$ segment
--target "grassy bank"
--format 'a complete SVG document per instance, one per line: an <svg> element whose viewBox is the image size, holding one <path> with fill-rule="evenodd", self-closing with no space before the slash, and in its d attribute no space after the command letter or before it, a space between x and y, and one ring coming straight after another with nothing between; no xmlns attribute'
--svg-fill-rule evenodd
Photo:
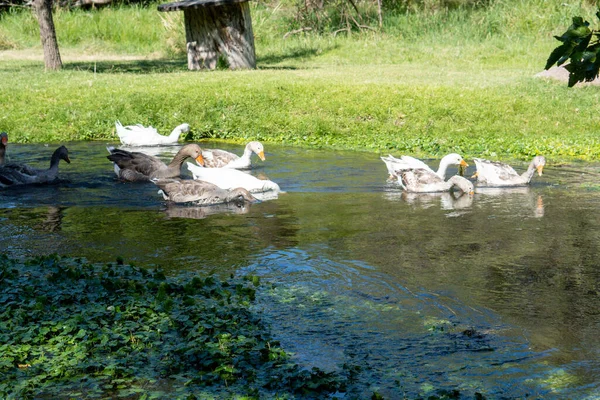
<svg viewBox="0 0 600 400"><path fill-rule="evenodd" d="M0 40L9 43L0 63L0 105L4 111L0 118L0 126L15 142L52 142L74 140L114 140L114 122L151 124L166 133L183 121L193 127L188 139L217 138L241 142L251 139L295 145L352 149L383 153L407 153L436 157L453 150L466 156L511 157L525 158L542 153L555 160L576 158L592 160L600 158L600 142L596 135L600 106L596 87L567 88L565 83L549 82L534 77L557 42L551 36L563 31L573 15L583 15L591 21L594 9L552 1L499 1L486 8L417 14L387 13L383 30L350 35L294 35L284 40L286 9L257 4L252 7L259 69L252 71L188 72L185 68L185 57L182 53L183 25L178 14L158 14L154 7L59 13L55 17L66 68L58 73L44 73L41 61L23 59L40 53L36 28L26 13L9 14L0 19ZM143 21L145 40L140 40L139 25L123 21Z"/></svg>

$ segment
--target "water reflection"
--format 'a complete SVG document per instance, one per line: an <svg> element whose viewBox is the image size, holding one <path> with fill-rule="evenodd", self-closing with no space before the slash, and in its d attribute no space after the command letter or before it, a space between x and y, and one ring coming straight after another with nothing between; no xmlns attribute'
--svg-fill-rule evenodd
<svg viewBox="0 0 600 400"><path fill-rule="evenodd" d="M220 204L205 206L179 205L169 203L164 211L168 218L178 218L201 219L207 218L209 216L219 214L247 214L250 209L250 204L246 202L242 203L232 202L230 203Z"/></svg>
<svg viewBox="0 0 600 400"><path fill-rule="evenodd" d="M504 188L498 187L476 187L477 198L484 202L492 202L500 206L510 204L511 208L515 214L519 214L523 215L528 214L536 218L541 218L545 214L543 198L542 194L537 194L528 186L522 187L508 187Z"/></svg>
<svg viewBox="0 0 600 400"><path fill-rule="evenodd" d="M56 232L61 230L61 227L63 216L62 210L63 211L64 207L50 206L47 208L46 219L39 225L41 229L50 232Z"/></svg>

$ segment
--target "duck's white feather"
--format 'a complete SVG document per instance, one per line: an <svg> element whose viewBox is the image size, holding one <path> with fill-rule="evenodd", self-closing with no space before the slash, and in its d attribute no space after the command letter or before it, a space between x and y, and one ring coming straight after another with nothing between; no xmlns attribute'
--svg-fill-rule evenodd
<svg viewBox="0 0 600 400"><path fill-rule="evenodd" d="M163 145L176 144L178 141L181 134L189 131L189 125L184 123L178 126L172 131L170 135L166 136L159 134L155 128L151 126L145 127L140 124L127 126L123 126L119 121L116 121L116 132L122 144L129 146L146 146Z"/></svg>
<svg viewBox="0 0 600 400"><path fill-rule="evenodd" d="M399 176L399 172L408 169L423 169L434 173L444 180L449 165L460 165L464 167L469 166L458 153L452 153L443 157L440 161L439 167L437 171L435 171L422 161L410 156L401 156L400 158L396 158L391 155L387 157L380 157L385 164L391 179Z"/></svg>
<svg viewBox="0 0 600 400"><path fill-rule="evenodd" d="M474 159L477 170L476 174L478 185L485 186L499 187L508 186L523 186L529 184L536 170L541 177L546 161L543 156L536 156L531 162L527 169L524 173L519 175L510 165L503 163L477 158Z"/></svg>
<svg viewBox="0 0 600 400"><path fill-rule="evenodd" d="M445 192L449 191L455 187L465 193L474 193L474 186L470 181L463 177L457 175L453 176L447 181L444 180L431 171L423 169L407 169L400 172L398 178L400 184L406 191L416 193L422 193Z"/></svg>
<svg viewBox="0 0 600 400"><path fill-rule="evenodd" d="M224 189L232 189L241 187L252 193L271 192L281 192L280 188L278 184L272 181L259 179L251 175L235 169L217 168L204 168L189 162L187 162L187 168L192 174L194 179L206 181L214 184Z"/></svg>
<svg viewBox="0 0 600 400"><path fill-rule="evenodd" d="M264 149L263 145L257 141L253 141L248 143L245 147L243 155L240 157L233 153L218 149L203 149L203 157L205 161L205 167L212 168L251 169L251 156L253 152L263 161L265 160Z"/></svg>

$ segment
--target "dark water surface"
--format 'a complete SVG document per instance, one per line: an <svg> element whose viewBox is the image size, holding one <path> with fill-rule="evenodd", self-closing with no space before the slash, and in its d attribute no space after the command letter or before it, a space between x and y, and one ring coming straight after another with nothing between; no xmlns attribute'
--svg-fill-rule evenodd
<svg viewBox="0 0 600 400"><path fill-rule="evenodd" d="M435 389L458 389L467 397L479 392L490 398L598 398L600 394L600 191L598 165L582 164L551 166L529 188L479 191L471 198L446 195L407 196L395 185L386 183L386 168L377 155L367 153L311 151L266 145L266 163L256 159L253 174L267 176L287 192L277 199L242 208L201 208L166 205L153 184L127 184L116 181L103 143L68 143L72 164L60 164L62 182L58 185L0 190L0 250L13 258L52 253L84 257L93 262L112 262L117 255L137 265L162 267L173 272L181 269L224 275L253 273L277 285L261 294L257 308L282 344L306 365L332 369L359 366L357 383L346 398L363 398L376 390L387 398L427 396ZM55 146L10 145L10 161L24 161L45 167ZM203 145L241 151L240 146L210 143ZM167 160L176 148L159 153ZM515 169L522 171L526 165L518 162Z"/></svg>

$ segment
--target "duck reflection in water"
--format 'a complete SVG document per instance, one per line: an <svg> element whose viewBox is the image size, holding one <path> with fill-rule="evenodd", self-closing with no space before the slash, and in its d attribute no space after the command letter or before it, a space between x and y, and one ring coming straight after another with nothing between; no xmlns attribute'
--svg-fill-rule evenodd
<svg viewBox="0 0 600 400"><path fill-rule="evenodd" d="M437 206L444 210L449 210L470 209L473 203L473 195L471 194L459 192L448 192L426 193L412 193L403 191L399 197L403 201L409 204L426 208Z"/></svg>
<svg viewBox="0 0 600 400"><path fill-rule="evenodd" d="M47 210L46 219L42 222L41 222L39 226L42 230L50 232L56 232L61 230L62 221L63 217L63 207L53 206L49 206Z"/></svg>
<svg viewBox="0 0 600 400"><path fill-rule="evenodd" d="M207 206L200 206L180 205L172 203L168 204L165 210L166 216L169 218L203 219L209 216L219 214L247 214L250 210L251 203L245 202L233 202L231 203L219 204Z"/></svg>
<svg viewBox="0 0 600 400"><path fill-rule="evenodd" d="M544 216L545 212L544 204L542 195L537 194L531 190L530 186L523 186L521 187L477 187L476 192L478 197L478 201L501 205L511 204L512 213L517 214L517 208L525 214L529 214L536 218L540 218Z"/></svg>

